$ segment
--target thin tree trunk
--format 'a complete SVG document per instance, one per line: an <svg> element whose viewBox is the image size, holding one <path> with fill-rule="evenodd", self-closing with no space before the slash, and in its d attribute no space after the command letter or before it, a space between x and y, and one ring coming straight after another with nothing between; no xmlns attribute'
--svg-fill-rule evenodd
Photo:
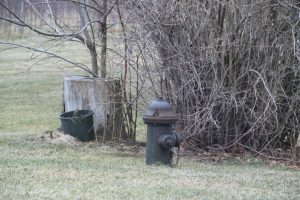
<svg viewBox="0 0 300 200"><path fill-rule="evenodd" d="M97 77L98 75L98 69L97 58L97 54L96 47L94 41L92 41L89 33L87 27L83 32L85 43L90 52L92 68L92 72L94 77ZM79 8L79 12L81 24L82 29L86 24L88 19L88 17L86 17L86 10L82 7Z"/></svg>
<svg viewBox="0 0 300 200"><path fill-rule="evenodd" d="M24 5L24 0L21 0L20 3L20 18L25 21ZM24 31L24 27L23 26L19 26L19 31L21 36L22 35Z"/></svg>
<svg viewBox="0 0 300 200"><path fill-rule="evenodd" d="M5 24L5 30L8 34L8 38L10 34L10 29L11 23L7 22ZM5 0L5 3L6 7L10 9L10 4L8 0ZM6 14L4 16L8 18L11 18L11 16L10 12L6 11Z"/></svg>
<svg viewBox="0 0 300 200"><path fill-rule="evenodd" d="M88 47L90 52L92 67L92 71L94 75L94 76L98 76L98 69L97 58L97 54L96 47L95 46L91 46L89 47Z"/></svg>
<svg viewBox="0 0 300 200"><path fill-rule="evenodd" d="M107 15L106 17L107 9L107 0L103 0L103 9L105 16L103 18L103 22L102 20L100 29L101 33L101 67L101 77L104 78L106 77L107 71L106 65L107 51Z"/></svg>

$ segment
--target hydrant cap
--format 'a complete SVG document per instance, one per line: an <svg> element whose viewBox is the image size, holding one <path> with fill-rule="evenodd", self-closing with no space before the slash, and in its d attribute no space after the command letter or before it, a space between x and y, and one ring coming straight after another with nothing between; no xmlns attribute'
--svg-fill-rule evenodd
<svg viewBox="0 0 300 200"><path fill-rule="evenodd" d="M160 97L152 101L149 105L148 111L145 113L144 113L143 117L144 123L149 124L153 123L154 124L175 124L178 119L178 118L177 114L173 111L172 107L169 103L169 102Z"/></svg>

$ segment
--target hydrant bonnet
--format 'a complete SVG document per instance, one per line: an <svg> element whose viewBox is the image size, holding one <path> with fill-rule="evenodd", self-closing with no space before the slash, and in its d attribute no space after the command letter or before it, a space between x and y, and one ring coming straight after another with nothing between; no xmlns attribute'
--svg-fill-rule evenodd
<svg viewBox="0 0 300 200"><path fill-rule="evenodd" d="M144 112L143 119L145 124L175 124L178 119L178 118L177 114L173 111L172 107L169 103L169 102L160 97L150 103L148 110L145 114Z"/></svg>

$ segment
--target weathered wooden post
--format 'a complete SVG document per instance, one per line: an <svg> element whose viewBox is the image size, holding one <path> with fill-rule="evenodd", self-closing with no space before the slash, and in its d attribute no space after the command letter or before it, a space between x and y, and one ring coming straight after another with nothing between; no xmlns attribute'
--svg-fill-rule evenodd
<svg viewBox="0 0 300 200"><path fill-rule="evenodd" d="M94 111L94 128L98 141L115 140L122 139L126 139L126 134L123 127L122 111L122 107L121 84L119 79L115 79L93 78L82 76L70 76L64 78L64 108L66 112L78 109L89 109Z"/></svg>

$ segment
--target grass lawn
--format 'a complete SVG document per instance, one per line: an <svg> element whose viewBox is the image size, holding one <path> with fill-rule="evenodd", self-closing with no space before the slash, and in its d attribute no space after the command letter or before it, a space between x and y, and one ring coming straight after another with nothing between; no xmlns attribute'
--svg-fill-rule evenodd
<svg viewBox="0 0 300 200"><path fill-rule="evenodd" d="M52 144L39 139L43 132L59 127L58 117L61 111L63 77L66 73L77 74L82 72L72 68L64 63L56 60L44 60L34 65L35 61L30 60L30 57L37 55L20 49L13 49L1 52L7 46L0 46L0 158L0 199L300 199L300 172L281 165L270 167L261 161L253 159L244 162L231 159L219 164L183 158L175 169L168 166L146 166L144 162L144 155L125 151L121 151L104 145L98 146L87 144L76 146ZM89 59L86 51L78 45L67 43L54 51L88 64ZM40 41L24 39L15 41L21 43L38 45ZM140 139L145 135L144 127L140 127ZM32 67L29 71L25 70Z"/></svg>
<svg viewBox="0 0 300 200"><path fill-rule="evenodd" d="M270 168L263 163L252 161L246 164L240 162L230 161L215 165L209 162L192 161L187 159L181 160L179 166L175 168L164 166L145 166L144 161L144 156L123 152L104 146L92 147L87 145L77 146L58 145L33 141L28 139L28 135L15 133L11 134L0 134L0 199L295 199L299 198L300 173L281 166Z"/></svg>
<svg viewBox="0 0 300 200"><path fill-rule="evenodd" d="M59 127L59 122L58 117L62 109L62 101L63 79L64 75L71 74L78 74L82 72L61 61L54 59L43 60L45 56L22 49L14 49L1 51L10 46L2 45L0 48L0 103L0 131L3 130L13 132L19 131L20 132L28 130L38 132ZM75 57L78 62L88 62L88 54L84 49L77 45L65 43L60 48L56 48L55 51L69 58ZM40 46L43 42L38 40L28 41L29 39L15 40L18 43L29 45ZM29 59L36 56L40 56L33 60ZM76 49L74 56L72 49ZM63 71L62 67L67 67Z"/></svg>

